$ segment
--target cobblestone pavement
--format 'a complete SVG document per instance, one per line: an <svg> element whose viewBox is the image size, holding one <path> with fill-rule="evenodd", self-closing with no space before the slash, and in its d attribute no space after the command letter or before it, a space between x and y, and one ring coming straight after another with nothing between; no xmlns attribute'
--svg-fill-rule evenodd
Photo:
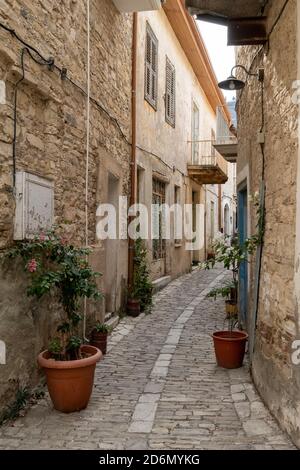
<svg viewBox="0 0 300 470"><path fill-rule="evenodd" d="M97 367L94 391L88 409L68 415L54 411L48 398L42 400L31 408L28 413L11 424L3 426L0 430L0 449L7 449L235 449L292 449L293 445L280 429L263 404L252 385L247 367L230 371L216 367L211 338L212 331L223 327L223 302L204 298L208 290L226 275L222 270L215 269L211 271L197 270L174 281L156 295L152 315L142 315L136 319L125 318L118 325L110 339L109 353Z"/></svg>

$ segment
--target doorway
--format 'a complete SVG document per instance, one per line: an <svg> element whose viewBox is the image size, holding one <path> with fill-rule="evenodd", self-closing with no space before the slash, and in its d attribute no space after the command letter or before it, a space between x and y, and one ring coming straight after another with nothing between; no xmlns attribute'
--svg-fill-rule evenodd
<svg viewBox="0 0 300 470"><path fill-rule="evenodd" d="M166 194L166 183L158 179L154 178L152 180L152 230L154 235L155 235L152 241L152 274L155 279L165 276L166 272L166 240L164 236L164 213L161 207L165 204Z"/></svg>
<svg viewBox="0 0 300 470"><path fill-rule="evenodd" d="M229 212L229 208L228 204L225 204L224 211L224 234L225 236L229 236L230 234L230 225Z"/></svg>

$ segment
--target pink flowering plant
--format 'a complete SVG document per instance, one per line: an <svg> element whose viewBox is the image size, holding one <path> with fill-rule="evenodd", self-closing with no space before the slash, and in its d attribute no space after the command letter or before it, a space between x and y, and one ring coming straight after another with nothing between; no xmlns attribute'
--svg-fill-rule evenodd
<svg viewBox="0 0 300 470"><path fill-rule="evenodd" d="M53 230L46 232L39 234L32 240L18 243L6 254L10 258L21 257L24 262L25 270L29 276L30 282L27 291L28 295L40 299L46 295L52 293L56 295L62 307L63 313L62 321L57 328L57 336L51 340L48 349L54 360L72 360L81 358L80 347L83 341L78 331L82 317L81 308L83 298L96 299L102 298L97 286L96 279L100 274L92 270L87 260L90 249L75 247Z"/></svg>

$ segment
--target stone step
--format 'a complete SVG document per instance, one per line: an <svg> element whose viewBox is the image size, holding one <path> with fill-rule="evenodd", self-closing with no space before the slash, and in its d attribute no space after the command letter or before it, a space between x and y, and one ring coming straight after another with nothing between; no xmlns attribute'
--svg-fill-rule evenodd
<svg viewBox="0 0 300 470"><path fill-rule="evenodd" d="M168 285L171 281L171 276L165 276L160 278L159 278L152 282L153 288L153 293L156 293Z"/></svg>
<svg viewBox="0 0 300 470"><path fill-rule="evenodd" d="M110 312L107 312L105 316L105 321L104 319L105 324L113 329L117 326L120 320L120 317L114 313Z"/></svg>

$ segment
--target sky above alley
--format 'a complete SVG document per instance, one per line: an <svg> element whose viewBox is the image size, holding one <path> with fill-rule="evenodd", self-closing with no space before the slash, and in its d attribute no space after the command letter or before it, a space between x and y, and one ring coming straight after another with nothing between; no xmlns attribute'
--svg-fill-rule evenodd
<svg viewBox="0 0 300 470"><path fill-rule="evenodd" d="M227 28L223 26L217 25L202 21L196 21L206 46L213 66L218 80L219 81L226 79L230 74L231 69L235 64L234 46L227 46ZM235 95L235 93L228 91L223 91L227 101L231 100Z"/></svg>

